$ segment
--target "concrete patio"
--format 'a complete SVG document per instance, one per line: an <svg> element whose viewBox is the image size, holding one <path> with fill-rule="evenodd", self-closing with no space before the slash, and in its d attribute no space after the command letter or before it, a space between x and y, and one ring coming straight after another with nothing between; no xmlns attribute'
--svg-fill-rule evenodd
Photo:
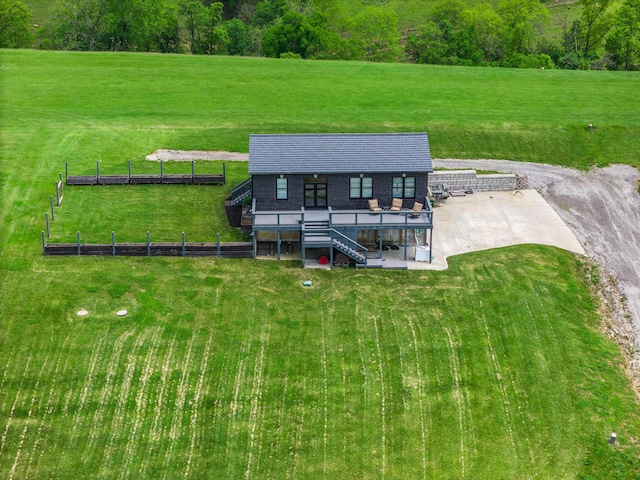
<svg viewBox="0 0 640 480"><path fill-rule="evenodd" d="M482 192L460 197L451 197L434 209L433 246L432 254L434 258L432 263L407 261L407 269L442 270L448 267L447 258L451 256L476 251L522 244L540 244L558 247L584 256L585 251L569 228L536 190L520 190L511 192ZM412 251L408 258L415 258Z"/></svg>

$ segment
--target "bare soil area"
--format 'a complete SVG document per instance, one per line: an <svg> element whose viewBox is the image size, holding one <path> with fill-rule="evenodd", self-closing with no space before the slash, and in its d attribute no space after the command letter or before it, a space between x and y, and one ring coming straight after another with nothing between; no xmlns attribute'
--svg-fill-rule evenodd
<svg viewBox="0 0 640 480"><path fill-rule="evenodd" d="M247 161L248 159L248 154L234 152L218 151L188 151L176 150L160 149L146 156L146 160L153 161L181 161L204 160Z"/></svg>
<svg viewBox="0 0 640 480"><path fill-rule="evenodd" d="M640 378L640 196L638 192L640 173L637 169L626 165L616 165L584 171L542 164L501 160L471 160L435 159L434 164L437 168L493 170L508 173L514 173L526 179L529 187L537 189L569 227L600 270L600 292L610 317L609 332L623 347L628 357L636 379ZM248 161L248 154L218 151L192 151L158 150L146 158L152 161L228 160L233 161Z"/></svg>

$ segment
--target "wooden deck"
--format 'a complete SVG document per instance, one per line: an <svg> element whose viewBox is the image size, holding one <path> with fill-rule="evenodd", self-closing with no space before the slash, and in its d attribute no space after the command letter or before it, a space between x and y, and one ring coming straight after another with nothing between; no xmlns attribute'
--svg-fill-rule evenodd
<svg viewBox="0 0 640 480"><path fill-rule="evenodd" d="M329 208L324 210L266 211L254 211L252 218L253 230L301 230L301 226L306 222L329 222L330 228L355 228L365 230L392 229L431 229L433 224L433 212L431 208L416 212L411 210L374 212L367 210L337 210Z"/></svg>

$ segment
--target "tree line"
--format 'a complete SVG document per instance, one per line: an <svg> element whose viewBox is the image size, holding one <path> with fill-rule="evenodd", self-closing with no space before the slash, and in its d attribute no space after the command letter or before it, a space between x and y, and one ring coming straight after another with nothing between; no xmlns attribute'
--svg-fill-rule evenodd
<svg viewBox="0 0 640 480"><path fill-rule="evenodd" d="M36 47L51 49L90 51L139 51L150 52L356 60L383 62L408 62L432 64L534 68L599 69L635 70L640 68L640 0L579 0L581 11L580 17L565 27L561 39L554 38L550 33L550 11L538 0L501 0L496 7L486 2L468 6L460 0L440 0L429 9L426 22L406 32L399 31L397 14L388 7L370 5L355 15L350 15L334 0L225 0L221 2L196 0L57 0L50 25L40 29L35 37L31 30L31 13L19 0L0 0L0 48Z"/></svg>

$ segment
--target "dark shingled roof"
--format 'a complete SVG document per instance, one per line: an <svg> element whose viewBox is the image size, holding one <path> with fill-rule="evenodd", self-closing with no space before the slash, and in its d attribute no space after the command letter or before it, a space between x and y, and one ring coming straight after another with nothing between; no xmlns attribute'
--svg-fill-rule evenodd
<svg viewBox="0 0 640 480"><path fill-rule="evenodd" d="M387 133L385 134L293 134L271 135L256 134L250 135L249 158L249 174L304 174L412 172L429 172L433 170L427 133Z"/></svg>

